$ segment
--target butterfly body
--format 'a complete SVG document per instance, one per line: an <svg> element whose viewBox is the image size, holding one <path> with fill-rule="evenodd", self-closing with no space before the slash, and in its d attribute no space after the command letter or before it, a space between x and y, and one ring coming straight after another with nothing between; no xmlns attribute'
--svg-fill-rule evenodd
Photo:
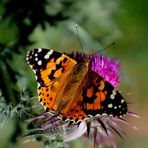
<svg viewBox="0 0 148 148"><path fill-rule="evenodd" d="M85 57L79 58L81 59L77 61L64 54L51 50L43 49L39 48L33 50L28 53L27 58L28 63L31 67L35 73L37 79L38 85L38 93L40 101L43 105L45 107L46 111L52 114L57 114L64 120L71 120L75 122L80 121L87 118L91 116L102 115L115 116L119 117L124 115L127 111L127 107L126 103L124 99L118 91L108 82L98 74L91 70L89 59Z"/></svg>

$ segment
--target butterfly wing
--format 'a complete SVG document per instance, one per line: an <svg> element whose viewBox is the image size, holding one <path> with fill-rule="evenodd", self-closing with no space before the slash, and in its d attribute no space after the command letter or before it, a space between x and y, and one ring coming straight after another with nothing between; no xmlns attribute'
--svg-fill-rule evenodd
<svg viewBox="0 0 148 148"><path fill-rule="evenodd" d="M64 91L63 89L66 84L67 81L70 74L77 62L64 54L51 50L41 48L37 49L34 49L28 52L27 57L27 62L30 66L34 72L38 83L38 93L40 102L42 103L46 110L52 113L56 110L57 110L58 105L57 101L59 101L56 99L58 95L59 97L58 98L62 97L62 92Z"/></svg>
<svg viewBox="0 0 148 148"><path fill-rule="evenodd" d="M120 93L108 82L99 75L96 73L90 70L88 73L88 77L87 75L89 81L88 81L87 85L82 93L83 103L83 108L85 113L90 116L101 115L107 115L109 116L120 117L127 113L127 105L124 99Z"/></svg>
<svg viewBox="0 0 148 148"><path fill-rule="evenodd" d="M127 110L127 105L124 99L118 91L108 82L99 75L93 71L90 70L83 81L83 83L78 90L80 90L76 93L80 94L74 99L76 100L70 107L68 111L69 112L64 112L64 110L61 110L61 116L63 120L70 120L76 122L81 121L90 117L92 117L102 115L117 117L121 117L126 114ZM76 98L78 97L79 99Z"/></svg>

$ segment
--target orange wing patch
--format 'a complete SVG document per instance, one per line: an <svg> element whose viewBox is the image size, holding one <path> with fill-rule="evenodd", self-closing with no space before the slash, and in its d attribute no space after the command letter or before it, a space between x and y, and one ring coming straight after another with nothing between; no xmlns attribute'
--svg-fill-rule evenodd
<svg viewBox="0 0 148 148"><path fill-rule="evenodd" d="M62 54L60 58L59 56L59 58L55 60L51 59L47 64L45 70L41 69L40 70L41 78L43 81L45 86L47 86L51 85L51 84L55 78L56 80L57 78L62 76L62 74L70 70L72 70L76 63L77 62L71 59L67 56L63 54ZM63 77L62 77L63 79L65 78Z"/></svg>
<svg viewBox="0 0 148 148"><path fill-rule="evenodd" d="M63 120L70 120L76 122L81 121L87 118L88 118L88 117L84 111L83 108L82 104L78 104L76 101L69 109L68 111L64 109L62 109L59 115Z"/></svg>
<svg viewBox="0 0 148 148"><path fill-rule="evenodd" d="M55 103L55 101L56 93L51 91L51 88L49 87L39 87L39 91L38 89L39 94L39 98L41 103L42 103L46 110L52 113L53 112L57 109L57 107Z"/></svg>
<svg viewBox="0 0 148 148"><path fill-rule="evenodd" d="M90 98L93 96L94 92L93 86L91 86L91 87L87 89L87 97Z"/></svg>
<svg viewBox="0 0 148 148"><path fill-rule="evenodd" d="M87 92L85 98L84 97L85 104L85 108L88 110L98 110L96 109L100 110L102 106L101 107L101 102L103 102L106 98L106 93L103 92L98 89L96 93L95 90L96 92L96 87L95 89L92 85L90 88L88 88L86 92Z"/></svg>
<svg viewBox="0 0 148 148"><path fill-rule="evenodd" d="M83 98L83 105L84 111L85 111L87 115L92 115L101 114L101 110L105 107L102 104L102 103L107 97L107 91L104 91L105 87L105 85L106 81L100 76L95 73L96 72L89 71L88 77L91 81L88 82L86 88L84 88L84 90L82 94Z"/></svg>
<svg viewBox="0 0 148 148"><path fill-rule="evenodd" d="M61 101L62 97L62 94L64 90L63 89L65 84L66 84L68 77L73 69L76 63L75 61L66 56L67 55L62 54L62 56L58 58L55 62L53 60L48 62L46 68L43 72L41 68L41 77L44 82L44 85L46 86L39 87L39 96L40 100L46 109L47 111L52 112L57 111L59 104L59 98Z"/></svg>

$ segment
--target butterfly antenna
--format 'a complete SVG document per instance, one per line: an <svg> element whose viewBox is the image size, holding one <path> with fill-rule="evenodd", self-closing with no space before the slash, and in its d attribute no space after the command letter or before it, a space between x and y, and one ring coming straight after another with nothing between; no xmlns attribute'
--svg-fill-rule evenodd
<svg viewBox="0 0 148 148"><path fill-rule="evenodd" d="M78 27L77 23L76 26L75 25L76 29L77 38L79 43L83 53L84 53L84 51L81 41L79 34Z"/></svg>
<svg viewBox="0 0 148 148"><path fill-rule="evenodd" d="M105 50L110 48L111 46L115 45L115 42L114 42L110 44L104 48L96 52L97 53L99 53Z"/></svg>

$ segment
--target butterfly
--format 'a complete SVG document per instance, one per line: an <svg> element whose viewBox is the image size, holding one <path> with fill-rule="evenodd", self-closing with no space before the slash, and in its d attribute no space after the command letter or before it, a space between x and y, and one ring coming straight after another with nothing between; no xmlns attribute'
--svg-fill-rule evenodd
<svg viewBox="0 0 148 148"><path fill-rule="evenodd" d="M28 52L26 59L31 68L34 72L38 85L38 94L39 100L47 111L53 115L56 114L64 121L70 121L77 122L88 119L91 117L100 116L104 115L114 117L121 117L127 113L127 105L125 100L116 88L97 73L91 70L90 62L88 58L84 56L78 60L76 60L68 55L52 50L41 48L37 48L39 49L34 49Z"/></svg>

